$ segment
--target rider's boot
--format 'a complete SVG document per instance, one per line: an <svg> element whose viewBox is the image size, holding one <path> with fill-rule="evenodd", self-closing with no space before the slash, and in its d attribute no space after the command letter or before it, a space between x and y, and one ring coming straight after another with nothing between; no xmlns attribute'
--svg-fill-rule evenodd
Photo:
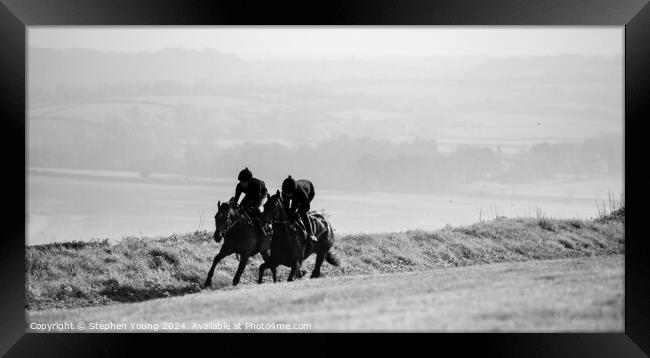
<svg viewBox="0 0 650 358"><path fill-rule="evenodd" d="M271 225L262 221L261 215L259 212L255 212L253 216L252 214L253 223L259 234L264 238L270 238L271 236L272 230Z"/></svg>

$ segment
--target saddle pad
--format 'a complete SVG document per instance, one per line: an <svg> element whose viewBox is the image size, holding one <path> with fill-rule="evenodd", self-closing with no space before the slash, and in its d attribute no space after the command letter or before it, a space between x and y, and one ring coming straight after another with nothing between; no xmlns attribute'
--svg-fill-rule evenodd
<svg viewBox="0 0 650 358"><path fill-rule="evenodd" d="M308 219L310 220L313 230L314 235L317 237L319 236L328 230L329 224L322 214L312 211L308 212ZM303 234L306 238L306 229L303 224L301 220L296 220L295 224L296 224L298 228Z"/></svg>

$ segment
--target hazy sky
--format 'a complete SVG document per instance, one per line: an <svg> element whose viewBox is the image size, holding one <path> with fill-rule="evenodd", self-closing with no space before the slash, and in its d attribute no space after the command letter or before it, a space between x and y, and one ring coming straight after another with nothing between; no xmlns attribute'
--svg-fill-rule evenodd
<svg viewBox="0 0 650 358"><path fill-rule="evenodd" d="M379 56L481 55L504 56L555 55L562 54L603 55L623 55L623 27L516 27L460 26L344 27L306 27L302 26L284 27L257 26L253 27L147 27L143 26L121 27L96 27L28 27L28 46L55 48L82 48L109 51L153 51L170 47L177 47L200 50L210 48L252 59L328 59L352 57L363 58Z"/></svg>

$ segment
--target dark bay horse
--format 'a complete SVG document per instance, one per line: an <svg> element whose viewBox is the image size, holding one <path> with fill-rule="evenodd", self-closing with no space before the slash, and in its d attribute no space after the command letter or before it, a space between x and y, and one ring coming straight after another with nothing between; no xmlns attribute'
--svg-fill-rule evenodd
<svg viewBox="0 0 650 358"><path fill-rule="evenodd" d="M340 266L339 261L330 250L334 243L334 234L330 223L321 214L310 214L314 223L314 234L318 239L318 244L307 243L305 239L305 233L297 227L297 223L291 220L285 211L282 198L279 192L270 197L264 207L263 217L265 221L271 221L273 226L273 236L271 242L271 249L270 258L260 265L258 283L262 283L264 273L267 268L272 269L274 282L276 282L276 267L282 265L292 268L288 280L293 281L294 277L302 277L301 265L304 260L314 253L317 255L314 269L310 278L320 277L320 269L324 259L334 266Z"/></svg>
<svg viewBox="0 0 650 358"><path fill-rule="evenodd" d="M219 252L215 257L203 287L210 287L216 265L224 258L234 253L239 254L239 265L233 280L233 285L237 285L250 257L260 253L265 262L269 260L270 254L270 238L264 238L256 232L257 230L249 217L242 213L242 209L236 204L228 202L218 202L218 211L215 216L215 232L213 238L218 244L223 237L224 242Z"/></svg>

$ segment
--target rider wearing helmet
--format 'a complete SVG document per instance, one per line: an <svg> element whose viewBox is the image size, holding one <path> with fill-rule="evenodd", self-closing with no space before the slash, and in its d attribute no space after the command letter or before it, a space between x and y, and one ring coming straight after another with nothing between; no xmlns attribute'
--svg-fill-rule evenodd
<svg viewBox="0 0 650 358"><path fill-rule="evenodd" d="M318 239L314 236L310 221L307 214L310 209L310 204L314 197L315 193L313 184L309 180L301 179L296 181L290 175L282 182L282 194L285 210L289 215L300 218L306 229L309 238L314 241Z"/></svg>
<svg viewBox="0 0 650 358"><path fill-rule="evenodd" d="M260 215L264 204L267 200L268 191L263 181L253 177L252 172L247 167L239 173L238 178L239 182L236 187L234 202L239 204L242 208L252 214L253 219L260 228L263 234L266 234L261 227L261 219ZM239 201L243 192L244 196L240 204Z"/></svg>

